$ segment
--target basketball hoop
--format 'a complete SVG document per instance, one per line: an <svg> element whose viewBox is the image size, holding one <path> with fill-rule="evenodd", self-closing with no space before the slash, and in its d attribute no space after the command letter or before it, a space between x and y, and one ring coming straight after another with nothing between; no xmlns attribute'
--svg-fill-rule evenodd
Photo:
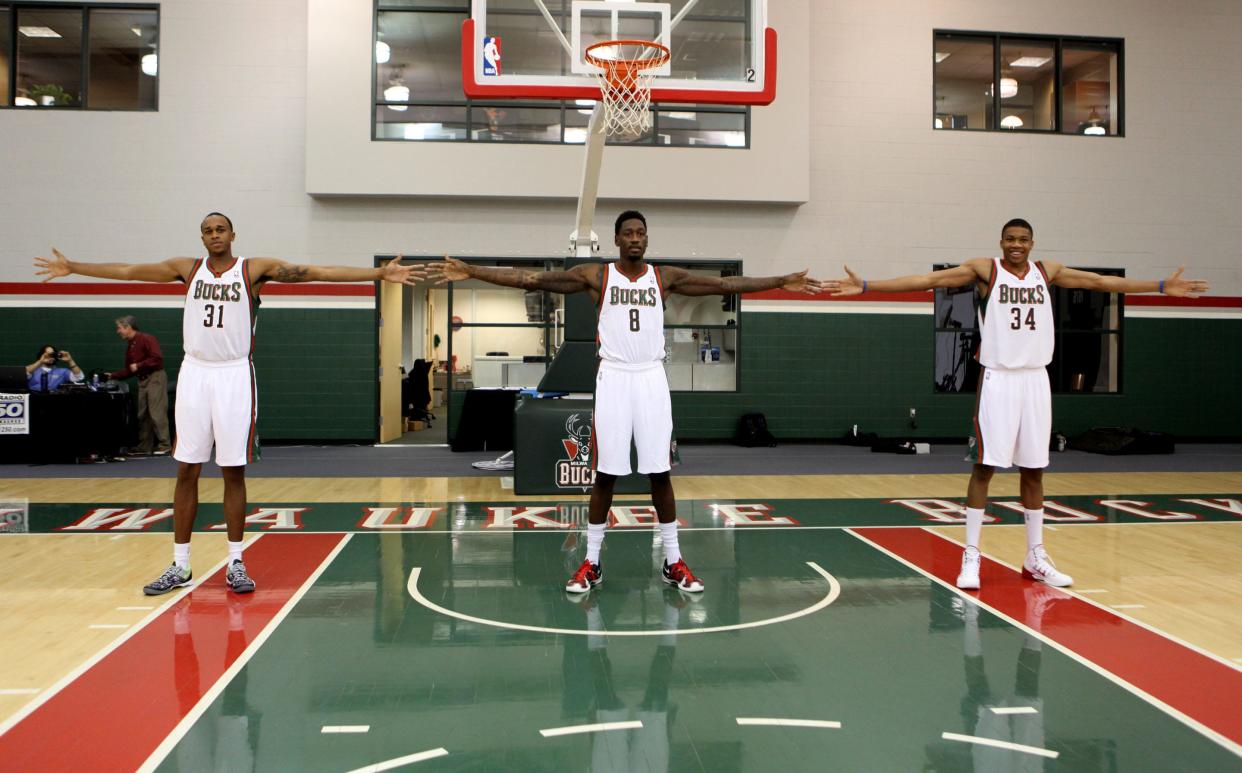
<svg viewBox="0 0 1242 773"><path fill-rule="evenodd" d="M597 43L588 47L584 53L586 62L601 69L597 76L605 109L604 117L607 134L633 138L640 136L651 127L650 103L654 70L668 63L671 55L669 48L653 41L631 40L614 40Z"/></svg>

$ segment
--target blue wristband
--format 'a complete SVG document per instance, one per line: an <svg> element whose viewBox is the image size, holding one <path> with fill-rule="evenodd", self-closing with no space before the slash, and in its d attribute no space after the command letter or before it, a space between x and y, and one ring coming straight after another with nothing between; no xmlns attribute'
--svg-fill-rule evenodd
<svg viewBox="0 0 1242 773"><path fill-rule="evenodd" d="M1159 285L1159 292L1162 294L1166 293L1165 292L1165 280L1160 280Z"/></svg>

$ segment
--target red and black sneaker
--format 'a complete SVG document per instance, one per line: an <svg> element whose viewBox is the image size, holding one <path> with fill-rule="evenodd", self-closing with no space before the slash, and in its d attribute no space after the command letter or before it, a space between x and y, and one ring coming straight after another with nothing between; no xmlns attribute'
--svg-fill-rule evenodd
<svg viewBox="0 0 1242 773"><path fill-rule="evenodd" d="M682 591L693 593L701 592L705 589L702 581L694 575L684 560L679 560L670 566L666 561L663 566L662 575L665 582L676 587Z"/></svg>
<svg viewBox="0 0 1242 773"><path fill-rule="evenodd" d="M599 564L593 564L588 560L584 560L566 584L565 589L567 593L586 593L602 582L602 570Z"/></svg>

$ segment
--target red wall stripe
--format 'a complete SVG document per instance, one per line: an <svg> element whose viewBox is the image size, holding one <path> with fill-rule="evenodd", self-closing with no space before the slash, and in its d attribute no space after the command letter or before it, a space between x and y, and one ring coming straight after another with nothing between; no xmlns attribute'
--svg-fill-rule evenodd
<svg viewBox="0 0 1242 773"><path fill-rule="evenodd" d="M836 297L825 294L809 295L780 289L743 294L744 300L767 301L818 301L883 303L881 302L929 303L934 299L931 291L919 292L887 293L871 292L852 296ZM1125 297L1125 304L1129 306L1169 307L1184 308L1242 308L1242 297L1218 296L1206 296L1195 299L1146 294L1132 294Z"/></svg>
<svg viewBox="0 0 1242 773"><path fill-rule="evenodd" d="M97 282L7 282L0 282L0 295L134 295L157 296L182 296L185 292L185 285L181 283ZM265 284L261 295L301 296L374 297L375 289L373 284L301 283L273 283Z"/></svg>

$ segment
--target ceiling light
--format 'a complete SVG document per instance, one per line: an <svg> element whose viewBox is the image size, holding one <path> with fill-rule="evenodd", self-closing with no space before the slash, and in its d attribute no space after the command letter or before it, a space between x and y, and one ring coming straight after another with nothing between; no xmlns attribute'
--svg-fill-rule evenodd
<svg viewBox="0 0 1242 773"><path fill-rule="evenodd" d="M158 55L154 53L150 53L141 57L140 63L141 71L148 76L156 76L158 73Z"/></svg>
<svg viewBox="0 0 1242 773"><path fill-rule="evenodd" d="M697 114L693 112L672 111L664 114L664 116L671 119L684 120L694 120L697 118Z"/></svg>
<svg viewBox="0 0 1242 773"><path fill-rule="evenodd" d="M1015 79L1008 77L1002 77L1000 83L1000 95L1002 99L1007 99L1016 96L1018 92L1018 83ZM984 93L991 98L994 90L991 87Z"/></svg>
<svg viewBox="0 0 1242 773"><path fill-rule="evenodd" d="M943 120L940 118L935 118L934 123L934 129L943 129L944 127Z"/></svg>
<svg viewBox="0 0 1242 773"><path fill-rule="evenodd" d="M1000 125L1001 127L1011 129L1023 127L1023 122L1020 117L1013 115L1009 115L1002 118Z"/></svg>
<svg viewBox="0 0 1242 773"><path fill-rule="evenodd" d="M1051 57L1026 56L1022 56L1017 59L1010 62L1010 66L1024 68L1039 68L1051 61Z"/></svg>
<svg viewBox="0 0 1242 773"><path fill-rule="evenodd" d="M587 139L587 129L579 127L566 127L564 133L564 140L566 143L579 144L585 143Z"/></svg>
<svg viewBox="0 0 1242 773"><path fill-rule="evenodd" d="M951 52L935 52L935 63L940 63L951 56Z"/></svg>
<svg viewBox="0 0 1242 773"><path fill-rule="evenodd" d="M40 38L61 38L62 36L54 30L45 26L19 26L19 30L25 37Z"/></svg>
<svg viewBox="0 0 1242 773"><path fill-rule="evenodd" d="M1103 125L1103 121L1097 110L1097 106L1093 106L1088 118L1087 125L1083 130L1083 134L1095 136L1107 135L1107 131Z"/></svg>
<svg viewBox="0 0 1242 773"><path fill-rule="evenodd" d="M383 91L385 100L392 102L403 102L409 100L410 93L409 86L399 85L391 85ZM407 111L407 106L403 105L387 105L389 109L399 112Z"/></svg>
<svg viewBox="0 0 1242 773"><path fill-rule="evenodd" d="M19 96L14 98L14 105L26 107L29 106L38 106L35 100L31 98L23 96Z"/></svg>
<svg viewBox="0 0 1242 773"><path fill-rule="evenodd" d="M386 43L382 41L377 41L375 45L375 60L377 64L383 64L389 62L391 55L391 47Z"/></svg>
<svg viewBox="0 0 1242 773"><path fill-rule="evenodd" d="M1090 126L1083 130L1084 135L1102 136L1107 134L1106 129L1102 126Z"/></svg>
<svg viewBox="0 0 1242 773"><path fill-rule="evenodd" d="M131 27L131 31L135 36L142 37L142 30L140 26Z"/></svg>

